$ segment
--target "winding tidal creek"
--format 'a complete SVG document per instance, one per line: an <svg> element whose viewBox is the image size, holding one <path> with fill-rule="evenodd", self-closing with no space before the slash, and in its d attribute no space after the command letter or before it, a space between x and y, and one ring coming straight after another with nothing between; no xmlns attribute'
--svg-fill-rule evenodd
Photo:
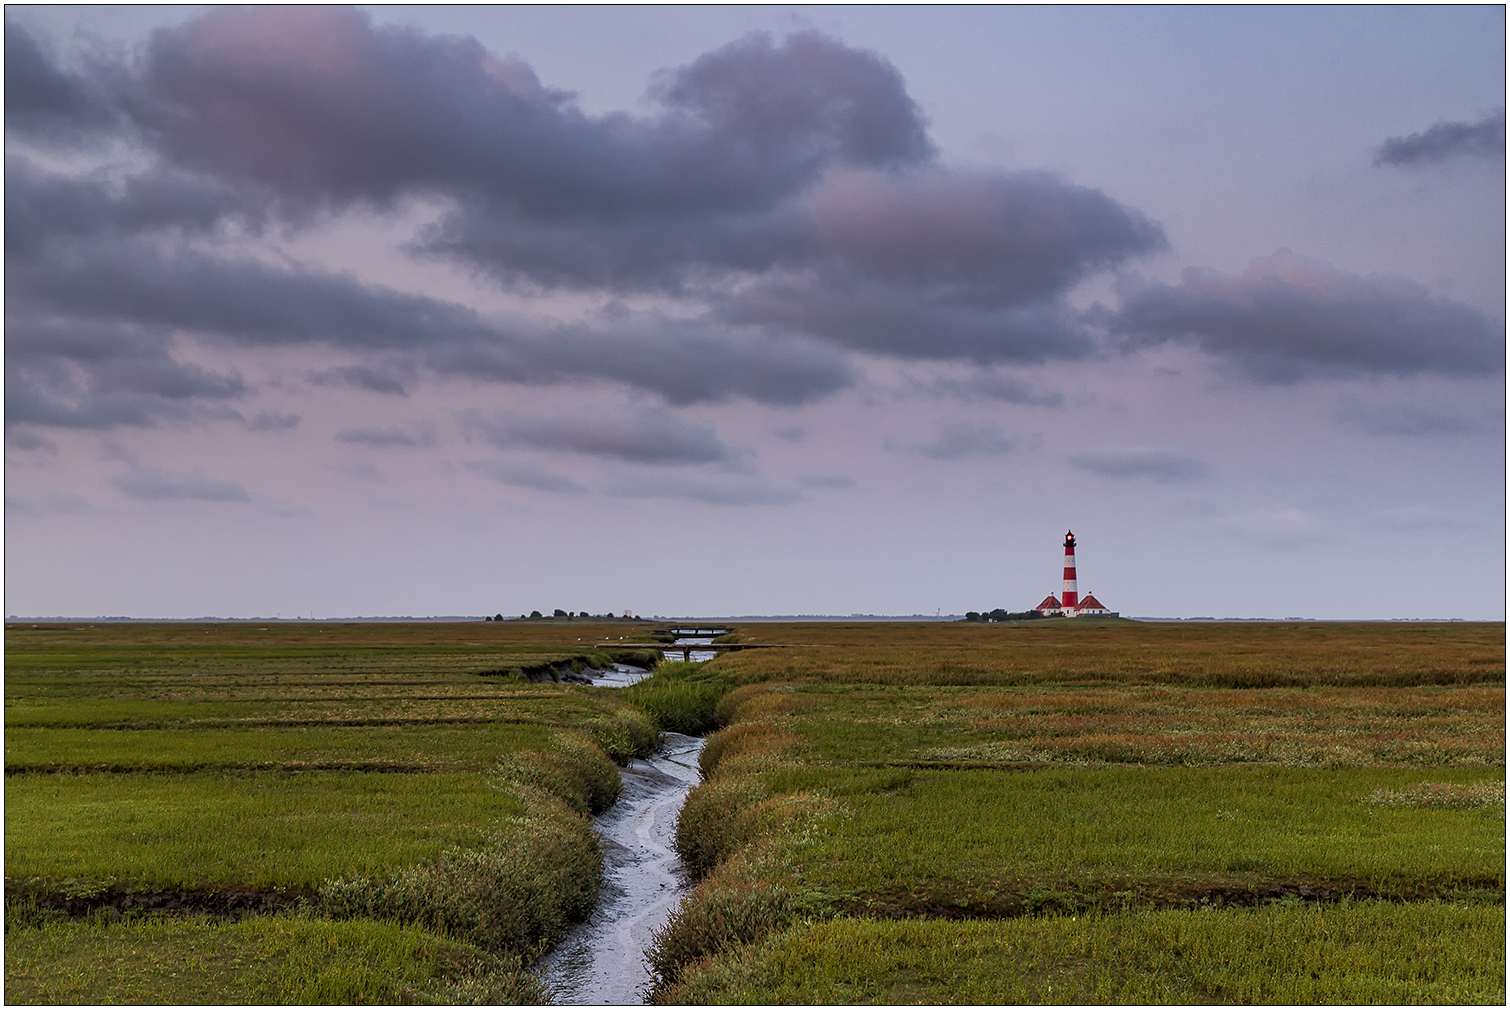
<svg viewBox="0 0 1510 1010"><path fill-rule="evenodd" d="M687 792L700 780L697 762L703 739L666 732L662 749L647 760L636 760L620 771L624 789L616 805L596 819L604 857L604 878L598 906L591 918L574 929L544 961L542 974L553 1002L564 1004L640 1004L648 1001L651 978L643 956L654 930L660 927L691 885L672 846L677 816Z"/></svg>

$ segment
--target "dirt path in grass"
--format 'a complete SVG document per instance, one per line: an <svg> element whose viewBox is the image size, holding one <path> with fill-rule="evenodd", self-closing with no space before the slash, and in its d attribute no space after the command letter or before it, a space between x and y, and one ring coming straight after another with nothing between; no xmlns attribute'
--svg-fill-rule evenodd
<svg viewBox="0 0 1510 1010"><path fill-rule="evenodd" d="M590 919L571 932L543 963L543 976L554 1002L566 1004L641 1004L647 1000L652 981L643 956L653 931L660 927L691 885L672 846L677 816L686 793L699 781L697 758L704 740L668 732L663 749L647 761L636 760L620 772L625 788L615 807L597 819L605 860L605 875L598 908Z"/></svg>

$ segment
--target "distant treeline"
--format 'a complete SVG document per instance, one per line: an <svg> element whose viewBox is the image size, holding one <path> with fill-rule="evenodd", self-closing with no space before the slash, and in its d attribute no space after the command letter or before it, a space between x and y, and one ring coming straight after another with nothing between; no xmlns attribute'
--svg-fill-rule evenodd
<svg viewBox="0 0 1510 1010"><path fill-rule="evenodd" d="M968 622L987 622L1018 621L1042 619L1048 616L1037 610L1030 610L1022 612L1008 612L999 608L984 613L971 611L966 613L964 620Z"/></svg>
<svg viewBox="0 0 1510 1010"><path fill-rule="evenodd" d="M608 619L642 621L639 616L617 616L612 613L592 614L586 611L570 612L557 608L550 617L543 615L541 611L536 610L527 615L521 614L518 620L547 620L563 618L567 620L584 619ZM503 615L497 614L492 617L485 617L485 621L505 621Z"/></svg>

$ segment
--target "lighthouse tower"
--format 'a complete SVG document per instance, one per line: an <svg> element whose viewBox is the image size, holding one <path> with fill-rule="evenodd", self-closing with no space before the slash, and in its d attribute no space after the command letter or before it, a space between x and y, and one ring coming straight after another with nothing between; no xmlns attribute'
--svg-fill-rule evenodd
<svg viewBox="0 0 1510 1010"><path fill-rule="evenodd" d="M1063 576L1063 590L1061 596L1062 606L1066 612L1073 613L1078 605L1078 596L1076 576L1075 539L1072 531L1068 531L1064 543L1065 554Z"/></svg>

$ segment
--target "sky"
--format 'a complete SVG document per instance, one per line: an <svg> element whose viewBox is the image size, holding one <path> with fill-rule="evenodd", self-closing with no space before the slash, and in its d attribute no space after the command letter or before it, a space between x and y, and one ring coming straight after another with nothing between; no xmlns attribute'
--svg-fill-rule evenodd
<svg viewBox="0 0 1510 1010"><path fill-rule="evenodd" d="M321 617L633 612L645 616L955 613L1027 609L1058 588L1064 531L1076 531L1081 588L1124 616L1505 619L1505 21L1503 7L165 7L6 7L6 605L12 616Z"/></svg>

